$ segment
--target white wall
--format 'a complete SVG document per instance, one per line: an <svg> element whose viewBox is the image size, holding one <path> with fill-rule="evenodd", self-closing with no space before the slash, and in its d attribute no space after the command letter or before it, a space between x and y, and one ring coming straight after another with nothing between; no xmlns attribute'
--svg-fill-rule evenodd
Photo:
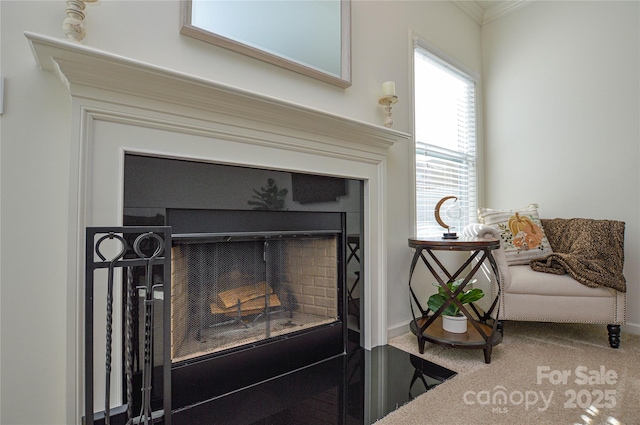
<svg viewBox="0 0 640 425"><path fill-rule="evenodd" d="M70 424L78 421L72 401L78 397L77 388L67 388L66 372L76 366L68 363L68 333L77 332L73 315L68 315L68 276L66 260L68 228L74 224L68 222L70 133L70 108L68 94L56 76L38 69L22 32L29 31L64 38L61 28L66 5L64 1L22 1L2 0L0 4L1 58L0 73L6 78L4 112L0 129L2 210L1 215L1 368L0 422L4 424ZM452 3L445 1L353 1L352 8L353 86L343 89L180 35L179 1L125 1L103 0L87 6L87 30L86 45L154 64L363 121L381 124L385 118L377 101L383 81L395 80L400 101L393 109L396 129L411 133L410 72L410 30L414 31L479 73L481 64L480 27ZM410 253L406 240L411 233L411 145L399 143L390 150L387 170L389 190L387 217L388 229L388 327L406 324L409 318L407 284Z"/></svg>
<svg viewBox="0 0 640 425"><path fill-rule="evenodd" d="M541 217L578 217L626 221L625 246L625 275L627 279L627 331L640 332L640 228L638 222L640 215L639 171L640 121L640 3L636 1L552 1L539 1L483 27L483 74L485 78L485 96L486 206L498 208L520 207L535 202L539 204Z"/></svg>

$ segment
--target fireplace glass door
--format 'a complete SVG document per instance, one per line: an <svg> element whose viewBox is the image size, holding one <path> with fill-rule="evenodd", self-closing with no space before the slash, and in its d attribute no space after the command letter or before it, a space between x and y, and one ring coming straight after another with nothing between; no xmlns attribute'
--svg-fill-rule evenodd
<svg viewBox="0 0 640 425"><path fill-rule="evenodd" d="M175 238L172 250L172 348L172 362L179 362L257 343L315 327L336 322L339 318L338 277L338 234L246 234L235 236Z"/></svg>

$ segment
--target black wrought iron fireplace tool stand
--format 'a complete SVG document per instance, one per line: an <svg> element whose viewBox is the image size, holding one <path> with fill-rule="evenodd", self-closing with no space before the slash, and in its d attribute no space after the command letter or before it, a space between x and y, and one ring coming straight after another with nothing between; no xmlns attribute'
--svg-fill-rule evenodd
<svg viewBox="0 0 640 425"><path fill-rule="evenodd" d="M124 424L128 425L139 424L148 425L158 422L171 425L171 377L170 342L171 262L171 227L161 226L148 227L128 226L124 227L88 227L86 232L85 287L85 340L84 345L85 377L85 410L84 425L99 423L107 425ZM106 288L106 318L104 411L94 414L94 312L95 308L94 295L98 286ZM111 377L112 365L114 294L123 294L124 326L124 358L125 392L122 405L111 407ZM133 412L134 401L133 388L134 362L136 358L141 372L141 398L139 412ZM144 337L141 355L136 356L138 349L134 344L139 329L136 325L138 298L143 301L144 322L140 328ZM157 303L163 303L162 323L156 323L154 311ZM162 360L154 356L156 345L153 340L161 336ZM162 388L159 397L152 401L152 389ZM106 269L106 276L95 272L100 269Z"/></svg>

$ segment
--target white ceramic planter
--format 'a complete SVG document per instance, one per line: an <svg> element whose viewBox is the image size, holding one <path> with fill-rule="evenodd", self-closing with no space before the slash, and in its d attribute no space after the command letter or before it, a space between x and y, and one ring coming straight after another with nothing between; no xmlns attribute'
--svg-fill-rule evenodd
<svg viewBox="0 0 640 425"><path fill-rule="evenodd" d="M442 316L442 326L444 330L449 332L456 333L465 333L467 330L467 317L463 315L464 316Z"/></svg>

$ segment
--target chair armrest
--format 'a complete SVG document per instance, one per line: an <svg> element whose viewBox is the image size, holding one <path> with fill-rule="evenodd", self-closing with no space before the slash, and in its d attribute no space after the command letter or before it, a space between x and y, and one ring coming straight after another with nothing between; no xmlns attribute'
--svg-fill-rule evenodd
<svg viewBox="0 0 640 425"><path fill-rule="evenodd" d="M462 235L465 237L477 237L494 238L500 240L500 248L493 251L492 254L497 264L500 277L501 285L503 292L507 290L511 283L511 277L506 259L500 230L494 227L481 224L475 223L469 225L463 229ZM488 264L483 264L483 271L485 276L492 276Z"/></svg>

